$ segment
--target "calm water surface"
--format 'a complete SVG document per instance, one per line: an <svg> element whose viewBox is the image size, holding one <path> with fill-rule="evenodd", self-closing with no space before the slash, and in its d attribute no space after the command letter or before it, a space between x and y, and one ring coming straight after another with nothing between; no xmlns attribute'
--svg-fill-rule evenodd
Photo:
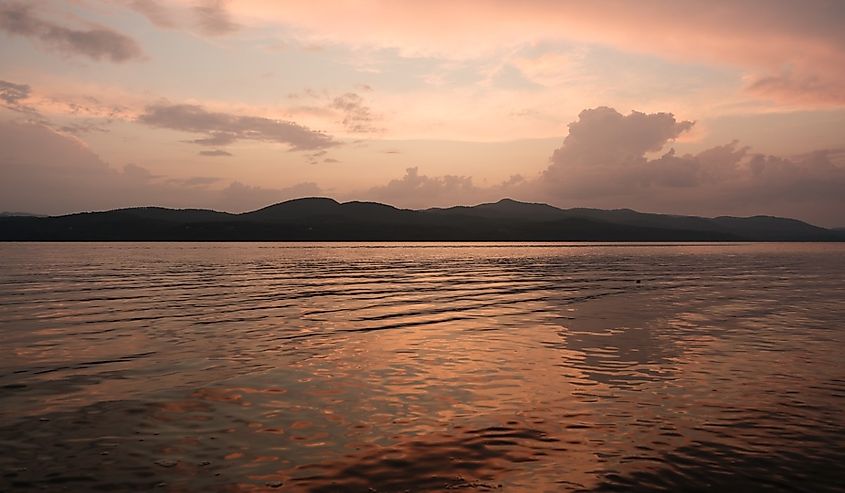
<svg viewBox="0 0 845 493"><path fill-rule="evenodd" d="M706 245L270 244L1 244L0 263L0 491L220 491L385 492L458 490L469 491L845 491L845 245L771 244Z"/></svg>

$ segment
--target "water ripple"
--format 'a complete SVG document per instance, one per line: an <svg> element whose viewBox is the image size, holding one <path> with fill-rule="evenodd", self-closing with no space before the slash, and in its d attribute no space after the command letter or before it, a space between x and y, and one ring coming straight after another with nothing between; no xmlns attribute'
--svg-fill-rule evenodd
<svg viewBox="0 0 845 493"><path fill-rule="evenodd" d="M845 359L845 248L838 245L766 244L707 245L471 244L0 244L0 419L0 490L103 490L371 492L467 490L478 491L845 491Z"/></svg>

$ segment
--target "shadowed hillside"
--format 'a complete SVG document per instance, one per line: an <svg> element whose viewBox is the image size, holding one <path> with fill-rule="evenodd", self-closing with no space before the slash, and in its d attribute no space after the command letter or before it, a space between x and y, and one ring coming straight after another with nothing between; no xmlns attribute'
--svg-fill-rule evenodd
<svg viewBox="0 0 845 493"><path fill-rule="evenodd" d="M385 204L357 201L341 203L329 198L304 198L279 203L254 211L237 214L198 209L171 209L156 207L132 208L49 217L17 216L0 217L0 240L7 241L842 241L845 233L818 227L792 219L763 216L745 218L729 217L709 218L640 213L632 210L561 209L545 204L519 202L509 199L470 207L464 206L418 210L399 209Z"/></svg>

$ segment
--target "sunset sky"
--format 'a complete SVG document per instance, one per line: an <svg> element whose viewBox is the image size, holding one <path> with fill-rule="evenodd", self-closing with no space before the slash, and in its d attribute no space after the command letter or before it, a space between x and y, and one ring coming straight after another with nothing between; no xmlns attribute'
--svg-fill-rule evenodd
<svg viewBox="0 0 845 493"><path fill-rule="evenodd" d="M568 207L630 208L644 211L705 215L783 215L825 226L845 226L845 2L839 0L639 1L498 1L68 0L0 1L0 210L53 214L146 205L244 211L298 196L330 196L340 200L373 200L409 208L480 203L507 197Z"/></svg>

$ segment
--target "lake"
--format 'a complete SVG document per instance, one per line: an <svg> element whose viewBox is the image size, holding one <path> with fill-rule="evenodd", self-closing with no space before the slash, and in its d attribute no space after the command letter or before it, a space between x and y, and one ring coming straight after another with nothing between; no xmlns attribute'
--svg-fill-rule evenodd
<svg viewBox="0 0 845 493"><path fill-rule="evenodd" d="M845 244L486 244L84 243L66 244L5 243L0 252L0 491L299 491L303 492L502 491L845 491Z"/></svg>

